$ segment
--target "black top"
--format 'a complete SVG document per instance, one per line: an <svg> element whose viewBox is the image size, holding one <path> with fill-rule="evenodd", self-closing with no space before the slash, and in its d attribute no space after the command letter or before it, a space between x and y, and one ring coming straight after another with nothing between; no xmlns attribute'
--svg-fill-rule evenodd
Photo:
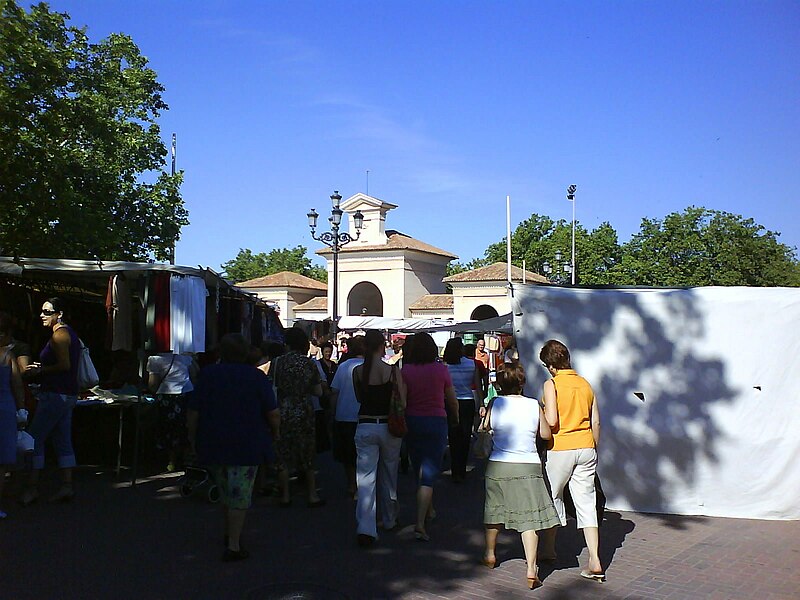
<svg viewBox="0 0 800 600"><path fill-rule="evenodd" d="M9 351L10 355L17 359L21 356L25 356L32 357L31 348L29 344L16 340L12 340L12 346Z"/></svg>
<svg viewBox="0 0 800 600"><path fill-rule="evenodd" d="M365 391L362 387L359 394L360 405L359 416L372 416L379 417L388 415L392 394L393 384L391 380L385 383L376 385L367 385Z"/></svg>

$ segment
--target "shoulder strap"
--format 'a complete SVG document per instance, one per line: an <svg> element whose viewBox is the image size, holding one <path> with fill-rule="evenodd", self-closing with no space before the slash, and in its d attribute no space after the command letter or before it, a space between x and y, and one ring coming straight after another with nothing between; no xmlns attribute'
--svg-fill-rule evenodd
<svg viewBox="0 0 800 600"><path fill-rule="evenodd" d="M155 389L153 393L157 394L159 389L166 379L170 372L173 365L174 365L176 354L172 353L172 359L167 369L161 379L158 386Z"/></svg>

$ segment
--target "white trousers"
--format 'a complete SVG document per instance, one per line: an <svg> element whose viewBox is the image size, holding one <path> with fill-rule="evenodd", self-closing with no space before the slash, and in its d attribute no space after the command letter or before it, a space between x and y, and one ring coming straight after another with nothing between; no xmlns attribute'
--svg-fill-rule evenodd
<svg viewBox="0 0 800 600"><path fill-rule="evenodd" d="M400 450L402 439L391 435L386 424L358 423L355 435L355 445L357 453L356 470L357 493L356 517L358 534L364 534L377 538L376 501L380 506L380 515L385 529L391 529L396 524L398 512L397 491L397 482Z"/></svg>
<svg viewBox="0 0 800 600"><path fill-rule="evenodd" d="M548 451L545 468L550 484L554 504L562 526L566 525L566 514L563 496L565 486L569 483L569 490L575 506L577 524L577 528L598 527L596 507L596 496L594 479L597 465L597 454L595 448L583 448L574 450Z"/></svg>

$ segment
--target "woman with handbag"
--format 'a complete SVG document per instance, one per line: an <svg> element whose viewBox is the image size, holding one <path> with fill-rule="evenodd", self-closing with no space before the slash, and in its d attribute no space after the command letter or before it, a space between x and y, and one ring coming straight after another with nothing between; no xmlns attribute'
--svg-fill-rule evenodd
<svg viewBox="0 0 800 600"><path fill-rule="evenodd" d="M407 401L406 418L408 427L407 446L417 487L417 518L415 528L415 538L420 541L430 541L425 521L432 515L433 487L441 472L443 455L447 444L448 418L451 426L457 426L459 421L459 408L451 378L447 367L438 360L438 348L430 334L422 332L416 334L406 342L402 375L407 391Z"/></svg>
<svg viewBox="0 0 800 600"><path fill-rule="evenodd" d="M81 343L76 332L65 321L65 307L61 299L54 297L43 302L40 316L43 326L52 329L52 335L40 354L40 362L28 365L25 374L39 384L37 411L28 430L35 442L33 464L28 486L21 498L22 505L30 505L38 499L38 486L39 474L44 465L46 439L51 438L55 448L62 483L57 493L50 498L50 502L68 502L73 500L72 470L76 464L71 435L73 410L77 403L79 389L78 370Z"/></svg>
<svg viewBox="0 0 800 600"><path fill-rule="evenodd" d="M538 575L536 560L538 538L537 531L549 529L559 523L558 515L545 485L541 460L537 451L537 435L546 440L552 438L551 429L537 400L521 395L525 382L524 368L518 363L510 363L496 375L502 394L493 399L481 427L492 432L493 445L485 473L485 502L484 506L485 550L482 563L492 569L496 564L495 550L500 527L520 531L527 563L527 588L532 589L541 585Z"/></svg>
<svg viewBox="0 0 800 600"><path fill-rule="evenodd" d="M187 406L194 388L193 381L196 377L197 367L192 355L165 353L148 357L146 368L149 374L148 385L151 391L156 395L157 405L157 420L156 443L157 448L168 453L167 471L171 472L182 468L184 455L188 448L188 437L186 423Z"/></svg>
<svg viewBox="0 0 800 600"><path fill-rule="evenodd" d="M380 514L384 529L390 530L395 528L398 514L397 483L400 450L402 439L392 434L389 429L389 420L393 399L403 408L405 404L405 388L396 368L381 361L385 347L383 334L376 330L368 330L364 340L364 362L353 370L353 384L360 406L355 436L357 499L356 511L358 544L363 547L371 545L377 538L376 503L380 505Z"/></svg>

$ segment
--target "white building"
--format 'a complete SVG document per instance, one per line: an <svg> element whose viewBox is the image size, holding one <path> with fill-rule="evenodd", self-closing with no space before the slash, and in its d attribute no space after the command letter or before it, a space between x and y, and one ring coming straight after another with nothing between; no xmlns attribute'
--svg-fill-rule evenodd
<svg viewBox="0 0 800 600"><path fill-rule="evenodd" d="M353 214L360 210L365 219L358 239L341 248L338 259L338 294L337 311L339 316L382 316L396 318L413 317L451 319L458 321L487 318L509 313L511 309L507 293L507 266L500 263L445 278L448 263L458 256L386 227L386 214L398 206L358 192L339 205L347 218L347 230L355 236ZM278 305L284 326L291 326L297 319L322 320L332 316L334 287L297 274L285 272L244 282L239 285ZM327 247L316 252L327 260L329 282L333 282L333 252ZM525 272L525 281L547 283L547 279L537 273ZM523 281L523 271L512 266L512 281ZM449 284L453 293L446 293Z"/></svg>

